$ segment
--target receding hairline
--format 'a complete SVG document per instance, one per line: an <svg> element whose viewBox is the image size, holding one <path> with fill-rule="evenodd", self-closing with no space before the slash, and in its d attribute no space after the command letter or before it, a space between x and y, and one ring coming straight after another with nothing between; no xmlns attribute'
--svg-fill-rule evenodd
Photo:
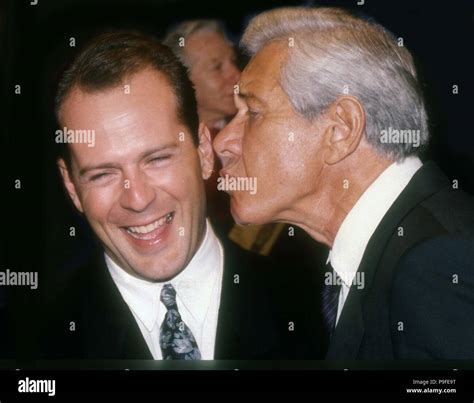
<svg viewBox="0 0 474 403"><path fill-rule="evenodd" d="M130 83L133 77L146 72L151 72L164 81L172 94L175 101L175 106L177 115L178 117L178 97L167 74L157 68L150 63L144 63L144 64L126 73L116 82L105 85L99 87L82 83L79 81L73 83L70 87L67 92L64 93L56 112L58 122L62 125L61 112L64 104L73 94L79 92L85 95L91 95L110 92L117 89L122 86L127 85L126 83Z"/></svg>
<svg viewBox="0 0 474 403"><path fill-rule="evenodd" d="M285 91L282 85L282 71L285 66L289 56L289 52L285 45L285 40L282 38L277 38L274 40L270 41L263 46L257 53L261 55L261 52L267 49L268 47L273 46L281 48L283 51L278 54L280 58L279 63L277 70L277 74L274 78L277 85L281 88L284 93L288 96ZM254 60L257 55L256 53L252 58L247 66L243 71L238 82L239 90L238 96L242 99L255 99L261 103L265 103L266 101L258 96L251 88L255 84L254 80L248 81L242 87L242 79L245 79L249 73L249 67L251 68ZM257 79L261 80L263 78L261 76L257 76ZM267 64L272 66L275 64Z"/></svg>
<svg viewBox="0 0 474 403"><path fill-rule="evenodd" d="M363 24L369 24L364 19L357 17L347 10L339 7L308 7L301 6L297 7L282 7L265 11L253 17L244 32L240 42L240 46L248 55L252 56L255 54L267 44L276 39L289 39L291 35L304 34L305 32L312 33L316 30L320 32L326 30L331 30L337 27L359 27ZM265 35L258 35L259 32L265 32ZM286 27L282 29L282 25L286 25Z"/></svg>
<svg viewBox="0 0 474 403"><path fill-rule="evenodd" d="M269 10L254 17L249 23L240 42L243 51L253 58L268 45L279 39L288 41L290 55L282 69L282 87L296 110L309 119L316 117L340 96L349 93L360 101L367 113L366 133L369 143L383 154L398 161L410 155L420 153L418 146L408 142L393 143L381 141L379 134L388 127L399 127L420 128L422 135L421 146L427 146L429 139L428 119L421 88L412 54L393 33L373 19L355 14L339 8L317 7L295 7ZM290 40L294 42L291 48Z"/></svg>
<svg viewBox="0 0 474 403"><path fill-rule="evenodd" d="M232 42L228 37L223 23L216 19L197 19L195 20L187 20L180 23L171 29L166 35L163 41L165 45L169 46L172 50L189 69L191 67L186 55L185 46L181 46L179 43L182 37L185 41L195 34L208 32L217 34L222 37L224 41L233 46Z"/></svg>
<svg viewBox="0 0 474 403"><path fill-rule="evenodd" d="M226 34L223 24L217 20L210 20L203 19L199 20L190 20L184 21L179 24L168 32L163 42L164 43L171 47L167 42L171 40L179 37L183 37L185 39L196 33L203 32L213 32L218 34L224 38L225 40L229 41Z"/></svg>

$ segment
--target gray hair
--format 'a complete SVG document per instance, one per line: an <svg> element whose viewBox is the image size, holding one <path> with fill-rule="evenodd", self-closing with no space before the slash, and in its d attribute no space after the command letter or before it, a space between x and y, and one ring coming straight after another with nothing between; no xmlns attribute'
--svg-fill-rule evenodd
<svg viewBox="0 0 474 403"><path fill-rule="evenodd" d="M220 34L225 39L230 42L228 39L223 26L218 20L204 19L200 19L196 20L191 20L182 22L168 32L164 38L163 43L172 49L172 50L185 66L189 68L191 67L187 59L184 51L186 39L191 35L198 32L214 32Z"/></svg>
<svg viewBox="0 0 474 403"><path fill-rule="evenodd" d="M354 16L344 10L336 8L314 8L297 7L275 9L258 15L251 20L241 40L241 46L251 56L270 43L276 41L289 41L287 61L282 68L281 85L296 111L308 119L316 118L341 95L349 94L360 100L366 113L366 139L378 152L395 161L399 161L410 155L419 153L418 146L426 146L429 137L427 115L412 56L406 48L399 46L395 37L380 25ZM396 141L396 137L391 137L392 141L383 141L382 134L396 129L402 134L418 133L418 145L412 141Z"/></svg>

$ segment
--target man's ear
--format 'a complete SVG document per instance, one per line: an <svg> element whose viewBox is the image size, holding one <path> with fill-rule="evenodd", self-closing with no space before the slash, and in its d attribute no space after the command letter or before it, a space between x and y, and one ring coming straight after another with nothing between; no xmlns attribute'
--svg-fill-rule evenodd
<svg viewBox="0 0 474 403"><path fill-rule="evenodd" d="M211 136L209 130L205 124L201 122L199 126L199 142L198 151L200 159L202 175L203 179L207 180L212 174L214 167L214 152L212 146Z"/></svg>
<svg viewBox="0 0 474 403"><path fill-rule="evenodd" d="M63 181L65 187L72 201L77 209L83 214L83 208L77 193L75 185L71 177L71 174L66 163L63 158L59 158L57 162L58 167L60 171Z"/></svg>
<svg viewBox="0 0 474 403"><path fill-rule="evenodd" d="M365 132L366 120L365 112L363 106L357 98L350 96L341 96L329 107L326 116L330 123L324 134L324 143L326 150L324 157L326 163L331 165L339 162L352 154L358 147Z"/></svg>

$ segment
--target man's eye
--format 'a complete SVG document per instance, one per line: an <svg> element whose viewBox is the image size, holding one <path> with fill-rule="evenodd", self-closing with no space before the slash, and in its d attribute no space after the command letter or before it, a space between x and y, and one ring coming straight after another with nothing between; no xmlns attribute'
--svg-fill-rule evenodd
<svg viewBox="0 0 474 403"><path fill-rule="evenodd" d="M104 178L108 176L110 174L106 173L102 173L94 175L90 178L91 179L89 180L94 182Z"/></svg>
<svg viewBox="0 0 474 403"><path fill-rule="evenodd" d="M215 70L220 70L222 67L222 63L217 63L219 64L215 64L212 69Z"/></svg>
<svg viewBox="0 0 474 403"><path fill-rule="evenodd" d="M149 162L152 163L157 163L166 160L170 158L170 155L165 155L161 156L158 156L151 159L150 160Z"/></svg>
<svg viewBox="0 0 474 403"><path fill-rule="evenodd" d="M252 110L248 109L247 111L247 115L251 118L254 118L258 116L259 112L257 111Z"/></svg>

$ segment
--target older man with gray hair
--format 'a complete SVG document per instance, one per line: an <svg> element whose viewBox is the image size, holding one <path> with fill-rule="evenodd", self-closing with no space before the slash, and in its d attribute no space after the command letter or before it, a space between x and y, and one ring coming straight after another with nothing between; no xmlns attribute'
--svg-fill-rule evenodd
<svg viewBox="0 0 474 403"><path fill-rule="evenodd" d="M323 292L321 296L321 315L328 343L327 359L391 359L396 358L447 359L474 358L474 271L474 211L472 199L459 189L457 181L450 182L433 162L422 163L419 156L429 139L427 115L412 55L384 27L336 8L283 8L262 13L251 21L240 43L252 58L240 77L239 93L234 99L239 112L213 142L223 165L220 175L258 177L257 195L231 191L231 209L234 219L241 223L287 222L301 227L317 241L330 247Z"/></svg>
<svg viewBox="0 0 474 403"><path fill-rule="evenodd" d="M163 42L170 47L188 69L190 78L194 85L198 104L198 113L200 121L205 123L211 131L215 129L219 130L226 124L226 119L233 116L236 112L236 108L233 102L234 86L240 77L240 71L237 65L237 57L233 45L227 37L222 24L216 20L192 20L182 22L169 32Z"/></svg>

